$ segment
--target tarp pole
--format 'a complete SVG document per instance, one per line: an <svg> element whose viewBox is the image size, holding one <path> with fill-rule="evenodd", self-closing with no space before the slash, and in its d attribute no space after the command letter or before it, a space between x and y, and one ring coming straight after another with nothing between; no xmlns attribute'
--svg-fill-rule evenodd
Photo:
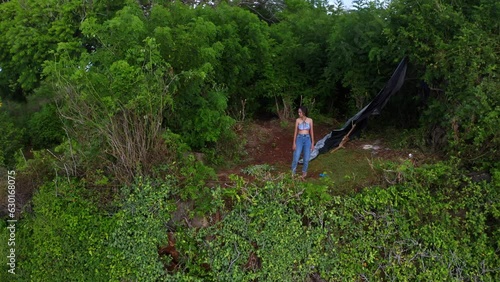
<svg viewBox="0 0 500 282"><path fill-rule="evenodd" d="M349 141L349 137L352 132L356 126L353 121L352 126L352 128L350 130L343 138L337 148L336 148L329 153L332 153L341 148L345 148L344 145L345 143Z"/></svg>

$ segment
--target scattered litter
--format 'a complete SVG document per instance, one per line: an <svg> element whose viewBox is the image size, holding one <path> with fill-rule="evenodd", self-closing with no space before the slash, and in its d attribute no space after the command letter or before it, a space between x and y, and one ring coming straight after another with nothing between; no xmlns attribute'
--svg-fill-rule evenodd
<svg viewBox="0 0 500 282"><path fill-rule="evenodd" d="M376 146L372 145L366 144L368 145L363 145L362 149L363 148L365 150L379 150L380 148L380 146L374 145Z"/></svg>

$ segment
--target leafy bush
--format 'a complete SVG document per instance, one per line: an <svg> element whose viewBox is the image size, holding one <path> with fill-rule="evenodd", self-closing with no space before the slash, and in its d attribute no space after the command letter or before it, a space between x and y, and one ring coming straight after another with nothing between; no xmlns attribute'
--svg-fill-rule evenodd
<svg viewBox="0 0 500 282"><path fill-rule="evenodd" d="M15 166L15 154L22 146L21 142L24 129L16 127L13 121L8 114L8 113L0 109L0 166L4 166L12 168Z"/></svg>
<svg viewBox="0 0 500 282"><path fill-rule="evenodd" d="M19 246L18 250L19 272L16 277L21 281L33 280L38 281L56 281L83 280L90 279L94 281L107 281L109 277L107 275L106 252L102 250L112 222L111 218L99 214L95 205L84 197L83 188L76 182L69 183L61 178L40 187L33 199L33 214L27 214L19 223Z"/></svg>
<svg viewBox="0 0 500 282"><path fill-rule="evenodd" d="M65 135L64 134L63 126L59 118L55 105L47 104L38 112L34 113L28 122L28 134L31 140L32 145L33 149L37 150L46 148L50 148L57 144L61 143Z"/></svg>
<svg viewBox="0 0 500 282"><path fill-rule="evenodd" d="M246 154L245 150L245 146L246 140L242 140L240 136L237 135L234 129L234 123L230 130L223 131L219 139L215 144L215 148L208 154L210 156L208 164L219 167L231 167L241 161L241 160Z"/></svg>
<svg viewBox="0 0 500 282"><path fill-rule="evenodd" d="M227 149L239 143L233 131L234 120L225 113L227 109L227 94L224 90L214 86L213 89L197 89L197 93L191 93L187 96L179 95L179 98L186 99L192 97L186 101L178 101L180 109L171 113L167 113L167 126L183 137L184 142L188 144L193 150L202 151L210 155L209 161L214 164L219 164L224 160L219 156L230 156L235 152ZM201 96L198 92L200 91L204 92Z"/></svg>
<svg viewBox="0 0 500 282"><path fill-rule="evenodd" d="M110 266L109 270L110 280L117 281L156 281L165 274L164 266L158 256L158 247L168 243L166 224L170 218L170 214L174 209L169 199L171 189L168 184L156 183L138 178L132 186L123 188L121 197L123 201L119 206L119 211L113 215L114 230L108 233L109 237L108 245L110 249L109 262Z"/></svg>
<svg viewBox="0 0 500 282"><path fill-rule="evenodd" d="M286 204L287 199L291 199L293 193L287 193L283 184L269 183L263 187L250 189L219 224L200 231L198 235L199 240L208 236L213 239L199 241L199 262L209 262L211 270L208 274L209 280L232 281L246 281L255 279L265 281L288 281L295 280L304 281L310 271L310 262L320 254L314 250L316 242L302 226L301 215ZM183 250L190 246L178 246Z"/></svg>
<svg viewBox="0 0 500 282"><path fill-rule="evenodd" d="M109 281L137 280L150 281L250 281L303 281L320 278L331 280L469 280L498 281L500 226L500 171L492 170L492 182L475 182L458 172L456 163L438 163L417 168L403 165L397 167L403 181L384 188L372 187L357 194L325 197L324 186L304 182L281 176L275 181L248 183L234 176L235 187L228 189L213 189L203 196L215 208L204 212L211 213L217 208L223 216L211 226L198 228L180 227L175 232L175 247L180 256L176 271L166 274L164 262L158 255L158 247L168 243L166 224L174 207L170 204L172 187L176 182L137 179L133 185L123 188L115 206L107 212L97 209L86 189L81 184L56 178L54 182L45 184L35 196L33 203L33 215L23 218L19 224L19 280L57 281L78 280Z"/></svg>
<svg viewBox="0 0 500 282"><path fill-rule="evenodd" d="M185 254L183 262L189 275L202 278L206 281L245 281L249 280L270 281L302 281L319 277L329 280L471 280L494 281L499 280L498 271L499 260L498 251L500 214L498 205L500 194L496 182L472 183L458 174L456 164L439 163L420 168L399 165L398 170L402 175L401 182L386 188L374 187L353 195L329 197L327 202L322 195L326 192L320 187L310 187L305 183L282 177L279 181L253 185L236 181L238 188L230 193L232 200L221 222L198 231L186 230L176 233L181 242L177 245L179 252ZM497 171L494 177L497 182L499 175Z"/></svg>
<svg viewBox="0 0 500 282"><path fill-rule="evenodd" d="M39 189L33 199L33 214L28 213L18 222L16 255L18 264L15 277L20 281L121 281L128 280L155 281L165 275L164 266L158 256L158 247L167 243L167 232L165 226L173 209L169 199L170 187L166 184L160 184L139 179L132 186L123 188L120 203L116 206L117 212L111 213L97 209L96 204L90 200L93 196L82 184L75 181L68 183L65 178L57 178L52 182L48 182ZM6 236L7 228L2 228L1 236ZM7 273L4 265L1 276Z"/></svg>

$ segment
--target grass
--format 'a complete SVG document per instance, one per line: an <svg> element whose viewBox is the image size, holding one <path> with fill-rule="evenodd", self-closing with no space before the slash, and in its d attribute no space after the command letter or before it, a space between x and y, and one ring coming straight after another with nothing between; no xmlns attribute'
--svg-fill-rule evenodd
<svg viewBox="0 0 500 282"><path fill-rule="evenodd" d="M369 186L374 184L380 179L377 172L371 166L369 162L372 157L370 151L361 149L341 149L334 152L320 155L314 160L309 163L309 174L323 174L324 176L317 179L312 177L310 181L318 184L329 183L330 193L334 195L348 194Z"/></svg>

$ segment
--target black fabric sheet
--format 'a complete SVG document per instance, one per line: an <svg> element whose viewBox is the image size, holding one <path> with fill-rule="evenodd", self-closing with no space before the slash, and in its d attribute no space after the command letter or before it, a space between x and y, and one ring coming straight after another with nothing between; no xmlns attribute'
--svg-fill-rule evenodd
<svg viewBox="0 0 500 282"><path fill-rule="evenodd" d="M345 123L342 128L332 131L316 143L314 151L311 154L310 160L314 159L320 154L325 153L339 146L343 138L347 135L354 125L356 125L349 136L350 140L352 138L358 137L361 132L366 126L369 117L373 115L378 115L385 106L392 95L399 91L404 81L406 74L408 60L407 56L401 61L391 77L384 87L371 102Z"/></svg>

